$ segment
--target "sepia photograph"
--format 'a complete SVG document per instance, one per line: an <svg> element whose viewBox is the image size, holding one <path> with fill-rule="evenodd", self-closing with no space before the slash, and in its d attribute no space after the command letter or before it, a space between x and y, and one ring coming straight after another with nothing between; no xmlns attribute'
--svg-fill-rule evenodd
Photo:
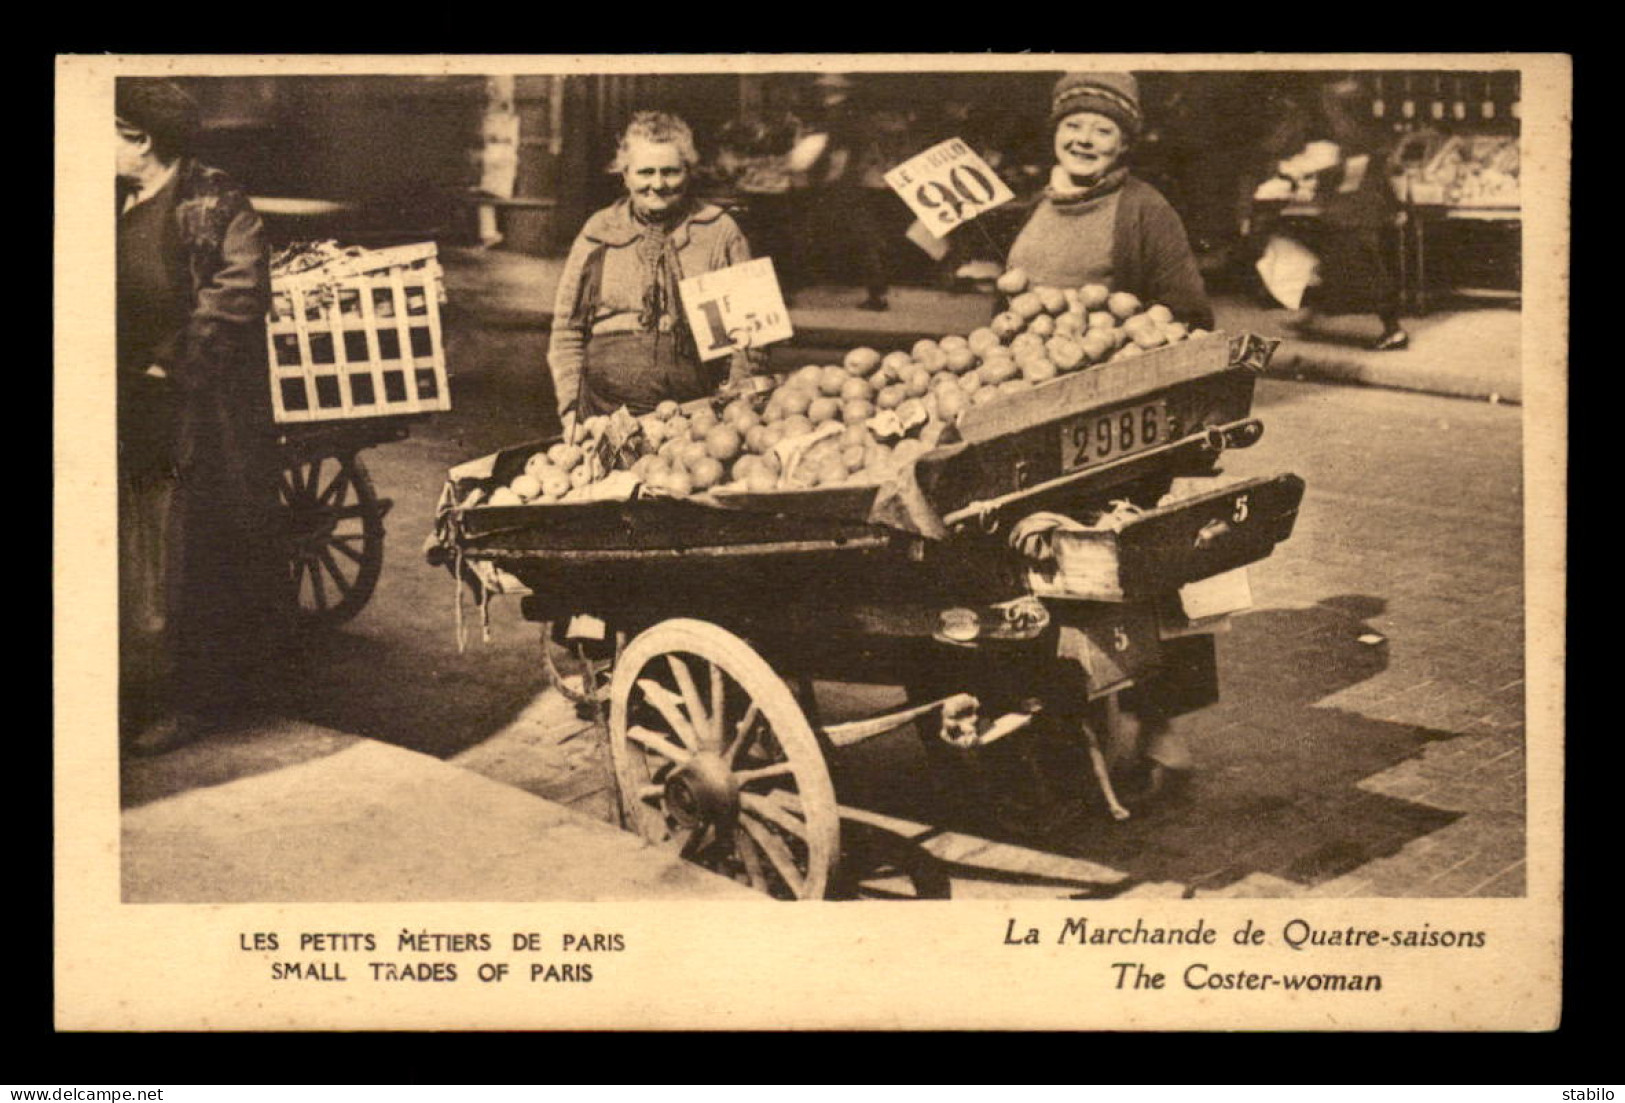
<svg viewBox="0 0 1625 1103"><path fill-rule="evenodd" d="M354 1026L335 992L411 990L415 1019L478 979L649 998L653 975L695 965L653 948L710 922L785 932L788 973L825 938L873 924L874 953L920 925L920 954L971 922L978 953L1083 962L1103 995L1176 987L1180 1022L1239 1026L1211 993L1256 988L1285 1007L1249 1022L1368 1029L1439 1009L1528 1028L1558 994L1569 71L1565 59L1524 56L804 56L792 58L59 58L59 229L58 275L93 289L56 330L95 366L77 380L108 441L58 466L58 530L96 534L80 552L99 585L58 603L59 660L87 670L57 730L59 879L77 837L100 864L79 890L161 943L198 938L207 984L249 1008L293 986L322 1001L299 1026ZM1523 978L1492 1010L1445 994L1374 1010L1435 968ZM1099 1027L1093 1012L995 1004L985 1025ZM96 1028L180 1026L101 1005L69 1017ZM619 1024L620 1002L537 1012L548 1023ZM870 1026L869 1013L825 1007L783 1025ZM892 1025L984 1025L964 1004ZM67 514L68 486L95 486L98 508ZM1226 949L1273 965L1264 972L1219 962Z"/></svg>

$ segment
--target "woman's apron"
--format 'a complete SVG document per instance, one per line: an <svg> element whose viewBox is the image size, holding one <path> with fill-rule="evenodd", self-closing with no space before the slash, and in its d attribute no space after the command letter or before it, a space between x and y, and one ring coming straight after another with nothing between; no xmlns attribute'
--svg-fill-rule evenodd
<svg viewBox="0 0 1625 1103"><path fill-rule="evenodd" d="M587 341L582 369L579 402L581 418L610 414L623 405L639 417L652 411L660 402L668 399L684 402L712 394L721 383L727 360L717 360L714 368L681 353L679 339L674 332L638 331L594 335Z"/></svg>

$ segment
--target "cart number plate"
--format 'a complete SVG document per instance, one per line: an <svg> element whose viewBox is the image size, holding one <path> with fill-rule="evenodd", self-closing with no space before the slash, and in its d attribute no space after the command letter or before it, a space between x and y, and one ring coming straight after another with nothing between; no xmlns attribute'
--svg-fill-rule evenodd
<svg viewBox="0 0 1625 1103"><path fill-rule="evenodd" d="M1062 472L1096 465L1166 443L1168 435L1166 403L1154 402L1091 414L1064 423L1061 429Z"/></svg>

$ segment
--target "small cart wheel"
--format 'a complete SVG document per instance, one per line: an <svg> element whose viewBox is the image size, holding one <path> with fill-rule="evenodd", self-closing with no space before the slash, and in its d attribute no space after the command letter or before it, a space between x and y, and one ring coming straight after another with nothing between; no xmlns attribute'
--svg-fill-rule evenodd
<svg viewBox="0 0 1625 1103"><path fill-rule="evenodd" d="M383 564L384 514L367 470L358 456L352 453L338 456L321 456L288 465L282 472L279 489L284 514L289 566L288 582L298 624L302 628L331 628L350 620L366 605L377 583Z"/></svg>
<svg viewBox="0 0 1625 1103"><path fill-rule="evenodd" d="M780 899L803 899L824 897L839 856L840 820L832 784L818 740L785 683L757 653L736 636L710 623L676 618L656 625L636 637L618 660L611 681L610 737L618 787L629 825L650 842L676 847L681 856Z"/></svg>

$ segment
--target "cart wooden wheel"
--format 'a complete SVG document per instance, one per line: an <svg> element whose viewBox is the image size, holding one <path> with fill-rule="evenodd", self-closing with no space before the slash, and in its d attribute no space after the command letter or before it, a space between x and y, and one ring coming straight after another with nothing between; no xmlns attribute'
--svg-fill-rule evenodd
<svg viewBox="0 0 1625 1103"><path fill-rule="evenodd" d="M611 681L610 736L616 775L628 824L650 842L674 847L681 856L783 900L824 897L839 856L840 820L833 787L819 742L787 686L755 651L734 635L714 625L691 619L674 619L657 624L634 639L617 662Z"/></svg>
<svg viewBox="0 0 1625 1103"><path fill-rule="evenodd" d="M369 600L383 567L383 510L365 467L353 452L337 456L320 456L288 465L281 474L279 493L284 510L289 564L288 581L298 623L303 628L329 628L352 619Z"/></svg>

